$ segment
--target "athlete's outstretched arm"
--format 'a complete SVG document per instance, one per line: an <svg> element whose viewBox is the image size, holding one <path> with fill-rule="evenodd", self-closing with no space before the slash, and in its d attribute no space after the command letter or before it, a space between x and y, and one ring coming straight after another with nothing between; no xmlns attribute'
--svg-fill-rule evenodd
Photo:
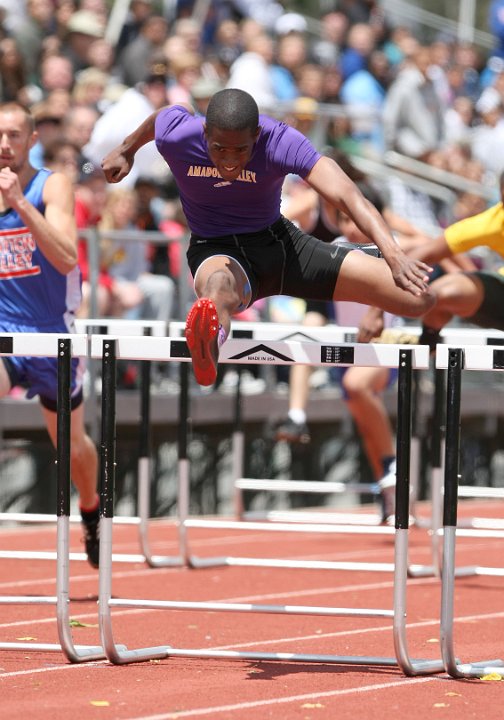
<svg viewBox="0 0 504 720"><path fill-rule="evenodd" d="M155 122L160 110L154 112L143 121L132 133L125 137L122 143L105 156L102 162L102 168L106 178L109 183L117 183L129 174L133 164L135 153L147 143L154 140L155 134Z"/></svg>
<svg viewBox="0 0 504 720"><path fill-rule="evenodd" d="M167 107L164 107L154 112L145 119L133 132L126 136L122 143L105 156L102 162L102 168L106 178L109 183L117 183L127 176L131 170L136 152L147 143L155 139L155 124L157 116ZM181 103L188 110L193 113L195 111L190 106L186 106Z"/></svg>
<svg viewBox="0 0 504 720"><path fill-rule="evenodd" d="M378 211L363 195L355 184L339 167L332 159L324 156L318 160L306 178L307 182L325 199L350 217L369 240L377 245L390 268L397 286L410 292L416 296L428 291L428 282L429 272L433 269L422 261L407 257L393 237L387 225Z"/></svg>

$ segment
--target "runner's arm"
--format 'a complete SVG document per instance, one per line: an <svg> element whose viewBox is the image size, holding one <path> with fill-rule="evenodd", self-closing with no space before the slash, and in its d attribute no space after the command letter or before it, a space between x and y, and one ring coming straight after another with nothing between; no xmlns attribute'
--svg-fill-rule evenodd
<svg viewBox="0 0 504 720"><path fill-rule="evenodd" d="M321 156L305 179L320 195L350 217L369 240L375 243L381 252L392 272L396 285L416 295L421 294L428 291L428 276L432 268L422 261L406 256L392 235L387 225L378 211L363 195L358 188L333 160Z"/></svg>

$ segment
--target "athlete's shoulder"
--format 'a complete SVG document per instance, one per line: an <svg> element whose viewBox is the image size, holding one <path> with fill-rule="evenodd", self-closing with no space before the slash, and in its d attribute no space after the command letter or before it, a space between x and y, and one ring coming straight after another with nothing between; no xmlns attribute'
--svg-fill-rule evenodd
<svg viewBox="0 0 504 720"><path fill-rule="evenodd" d="M191 129L201 127L203 121L201 117L196 117L190 106L180 105L172 105L164 108L159 112L156 118L156 135L163 134L178 127L184 126Z"/></svg>

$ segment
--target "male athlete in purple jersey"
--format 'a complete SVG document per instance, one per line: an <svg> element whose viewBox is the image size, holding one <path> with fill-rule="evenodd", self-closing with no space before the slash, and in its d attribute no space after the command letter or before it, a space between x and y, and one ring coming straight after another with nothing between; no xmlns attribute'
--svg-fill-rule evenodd
<svg viewBox="0 0 504 720"><path fill-rule="evenodd" d="M419 317L435 303L428 286L429 265L406 258L378 212L334 161L319 154L306 137L284 123L259 114L256 102L248 93L235 89L226 89L215 94L209 103L206 118L194 117L190 109L173 105L155 112L102 161L102 166L109 182L118 182L130 172L136 150L154 139L158 149L170 167L177 183L183 208L192 234L187 256L198 298L187 316L186 336L197 381L202 385L211 385L216 379L218 352L229 331L231 316L260 298L280 294L315 300L350 300L379 307L398 316ZM372 257L360 251L335 247L304 233L280 214L280 203L283 180L288 173L298 174L323 197L353 219L364 234L379 247L383 258Z"/></svg>
<svg viewBox="0 0 504 720"><path fill-rule="evenodd" d="M80 301L80 274L77 265L77 236L73 210L73 188L66 176L43 169L38 171L29 164L29 151L37 139L32 116L22 106L15 103L2 103L0 107L0 333L40 332L69 333L74 312ZM99 504L97 492L97 450L84 429L82 378L79 363L75 358L72 365L71 404L71 469L73 482L78 490L86 550L90 564L97 568L99 559ZM38 395L46 425L52 441L56 445L57 425L57 358L21 357L3 357L0 363L0 397L5 396L14 385L23 385L28 388L28 398Z"/></svg>

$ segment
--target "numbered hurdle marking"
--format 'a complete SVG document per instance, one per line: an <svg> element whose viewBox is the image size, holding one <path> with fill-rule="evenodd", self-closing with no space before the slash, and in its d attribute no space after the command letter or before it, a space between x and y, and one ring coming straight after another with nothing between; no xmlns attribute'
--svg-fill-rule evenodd
<svg viewBox="0 0 504 720"><path fill-rule="evenodd" d="M117 358L142 359L189 360L186 345L178 340L147 338L131 343L130 339L94 337L90 340L93 357L102 357L103 377L104 381L102 400L103 407L102 438L101 511L100 584L99 599L101 636L108 659L115 664L123 664L173 656L261 660L259 659L358 664L397 665L409 676L439 672L445 668L441 660L412 660L408 655L405 628L405 601L407 568L408 488L398 495L399 506L396 515L395 609L366 609L203 602L189 602L116 598L112 594L112 547L115 457L115 364ZM115 644L112 620L112 608L127 607L246 613L304 614L352 617L386 617L394 620L395 658L246 652L177 649L167 645L124 650ZM228 340L223 362L250 361L256 363L263 362L262 352L274 358L274 362L289 363L310 361L315 364L328 363L335 364L336 348L318 348L316 360L311 348L306 348L297 343L279 343L265 350L241 341ZM428 348L405 349L397 348L396 358L393 362L400 367L404 380L410 388L412 366L428 365ZM399 462L398 485L403 482L407 485L407 469L409 457ZM352 350L353 355L361 353L355 346ZM350 350L345 348L345 357L350 358Z"/></svg>
<svg viewBox="0 0 504 720"><path fill-rule="evenodd" d="M58 365L58 404L56 457L57 467L57 485L56 512L57 526L56 579L57 596L0 596L0 604L47 605L55 606L60 644L36 643L0 643L0 650L29 650L45 652L63 652L70 661L75 663L105 658L102 647L75 645L71 633L69 613L69 532L70 480L71 357L83 357L87 355L87 337L78 335L23 333L0 336L0 356L21 356L56 357Z"/></svg>
<svg viewBox="0 0 504 720"><path fill-rule="evenodd" d="M495 371L504 371L504 348L489 346L467 346L463 348L450 348L438 345L436 353L436 368L447 369L446 402L446 431L443 524L443 542L441 620L440 630L442 654L446 670L452 677L460 678L481 677L494 672L500 674L504 673L504 661L500 659L465 663L460 663L455 656L453 627L454 621L454 587L456 575L504 575L504 569L476 567L456 568L455 561L456 536L460 533L457 528L458 485L460 476L460 439L462 370ZM496 532L478 531L479 536L495 537Z"/></svg>

